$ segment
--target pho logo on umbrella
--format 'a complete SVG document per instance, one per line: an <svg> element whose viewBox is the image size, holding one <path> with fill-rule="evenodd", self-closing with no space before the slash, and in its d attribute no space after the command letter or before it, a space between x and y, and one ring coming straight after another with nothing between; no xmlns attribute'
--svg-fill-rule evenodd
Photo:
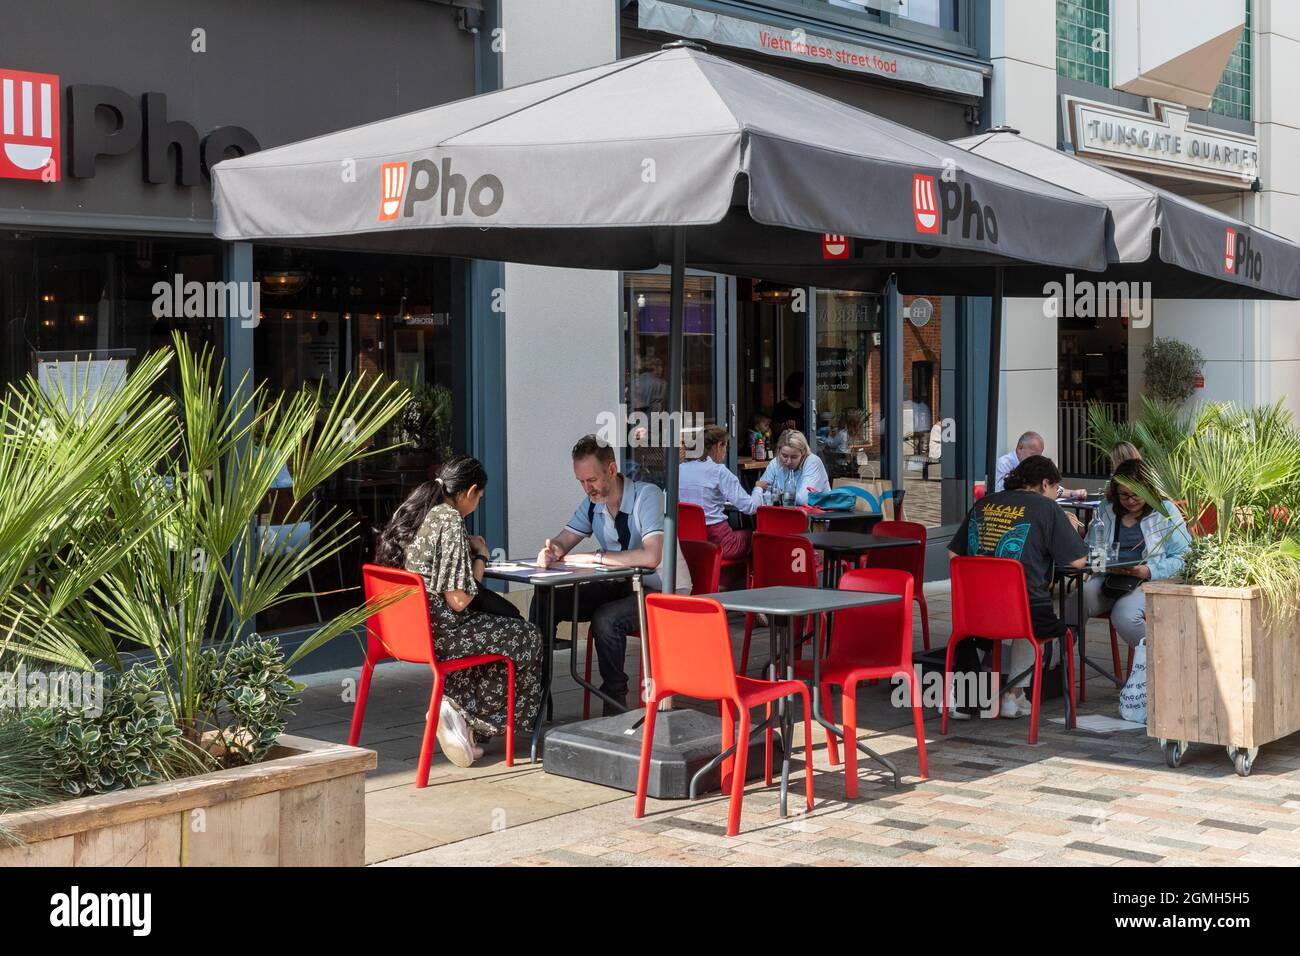
<svg viewBox="0 0 1300 956"><path fill-rule="evenodd" d="M935 182L933 176L918 173L913 175L913 204L915 225L918 232L925 233L937 233L939 229L939 213L936 199Z"/></svg>
<svg viewBox="0 0 1300 956"><path fill-rule="evenodd" d="M1236 257L1237 233L1235 229L1228 227L1226 229L1224 259L1224 268L1226 273L1235 273Z"/></svg>
<svg viewBox="0 0 1300 956"><path fill-rule="evenodd" d="M58 159L60 143L59 76L9 70L0 70L0 178L6 178L54 182L59 180Z"/></svg>
<svg viewBox="0 0 1300 956"><path fill-rule="evenodd" d="M849 243L846 235L824 233L822 241L823 249L823 258L827 260L846 259L849 255Z"/></svg>
<svg viewBox="0 0 1300 956"><path fill-rule="evenodd" d="M408 180L408 165L404 162L397 163L384 163L381 167L381 205L378 220L383 221L393 220L398 217Z"/></svg>

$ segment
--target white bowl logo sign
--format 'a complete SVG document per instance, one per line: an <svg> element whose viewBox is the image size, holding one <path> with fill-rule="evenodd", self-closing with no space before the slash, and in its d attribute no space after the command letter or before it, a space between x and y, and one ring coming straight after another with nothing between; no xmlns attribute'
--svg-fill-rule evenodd
<svg viewBox="0 0 1300 956"><path fill-rule="evenodd" d="M1226 229L1225 241L1224 264L1225 273L1235 273L1236 257L1236 247L1237 237L1236 230L1230 227Z"/></svg>
<svg viewBox="0 0 1300 956"><path fill-rule="evenodd" d="M918 173L913 175L913 205L915 225L918 232L925 233L937 233L939 228L938 206L936 200L934 176Z"/></svg>
<svg viewBox="0 0 1300 956"><path fill-rule="evenodd" d="M823 258L827 260L846 259L849 255L849 243L846 235L824 233L822 241Z"/></svg>
<svg viewBox="0 0 1300 956"><path fill-rule="evenodd" d="M57 159L60 133L58 76L0 69L0 145L0 178L54 182L59 180Z"/></svg>
<svg viewBox="0 0 1300 956"><path fill-rule="evenodd" d="M381 167L381 200L379 221L396 219L399 213L407 181L407 165L404 161L395 163L384 163Z"/></svg>

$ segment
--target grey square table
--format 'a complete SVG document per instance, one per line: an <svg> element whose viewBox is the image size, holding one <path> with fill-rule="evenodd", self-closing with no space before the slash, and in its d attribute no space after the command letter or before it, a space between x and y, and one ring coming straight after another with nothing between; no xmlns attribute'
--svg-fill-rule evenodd
<svg viewBox="0 0 1300 956"><path fill-rule="evenodd" d="M897 595L869 592L778 586L722 592L703 596L718 602L725 610L767 615L771 623L768 628L770 644L768 675L771 680L783 667L786 679L794 680L794 618L832 614L838 610L897 602L901 599ZM792 747L794 710L781 699L775 719L779 722L783 754L780 788L780 809L783 817L787 812L790 755ZM819 697L820 677L820 634L815 626L811 698L814 717L824 728L842 738L843 732L823 716ZM895 765L860 742L858 748L891 771L897 787L901 775ZM725 751L699 771L696 778L728 756ZM774 718L769 717L751 731L751 735L767 728ZM805 772L813 773L811 765Z"/></svg>
<svg viewBox="0 0 1300 956"><path fill-rule="evenodd" d="M1124 682L1098 665L1086 656L1086 607L1083 590L1084 579L1095 573L1106 573L1105 571L1095 572L1086 564L1081 568L1065 565L1058 565L1055 570L1058 586L1060 613L1065 618L1068 582L1074 581L1077 597L1077 620L1080 622L1076 639L1080 677L1083 678L1083 668L1089 667L1109 680L1118 687L1122 687ZM1107 562L1106 571L1117 569L1130 568L1145 563L1145 559ZM1066 699L1067 721L1069 717L1069 696L1067 687ZM1063 667L1063 681L1067 680Z"/></svg>
<svg viewBox="0 0 1300 956"><path fill-rule="evenodd" d="M542 603L543 633L543 699L540 704L531 737L530 761L535 763L544 723L552 717L552 698L553 656L555 648L555 606L558 588L572 587L573 609L571 627L570 673L579 686L591 691L603 700L616 704L578 674L577 665L579 591L582 585L596 581L633 579L634 592L640 592L638 580L644 571L632 568L610 568L566 567L562 564L557 568L544 569L532 568L505 568L490 563L485 567L484 578L532 585ZM527 563L523 561L506 561L507 566Z"/></svg>
<svg viewBox="0 0 1300 956"><path fill-rule="evenodd" d="M830 531L826 532L813 532L806 535L815 549L824 552L822 589L834 590L838 585L841 558L856 557L871 550L902 547L920 547L920 542L914 539L852 532Z"/></svg>
<svg viewBox="0 0 1300 956"><path fill-rule="evenodd" d="M844 531L856 531L869 532L884 516L878 512L854 511L826 511L821 513L809 514L809 520L813 526L822 525L825 531L831 531L837 528Z"/></svg>

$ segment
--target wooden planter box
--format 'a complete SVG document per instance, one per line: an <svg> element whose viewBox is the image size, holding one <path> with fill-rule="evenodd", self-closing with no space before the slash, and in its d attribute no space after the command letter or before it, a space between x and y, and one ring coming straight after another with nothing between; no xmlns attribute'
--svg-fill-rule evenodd
<svg viewBox="0 0 1300 956"><path fill-rule="evenodd" d="M1155 737L1252 749L1300 730L1300 626L1294 621L1282 626L1266 622L1263 596L1258 588L1219 588L1158 581L1145 583L1147 631L1148 700L1148 735Z"/></svg>
<svg viewBox="0 0 1300 956"><path fill-rule="evenodd" d="M378 765L373 751L285 735L263 763L117 792L75 799L3 817L3 821L26 845L12 847L0 844L0 866L363 866L365 841L364 773Z"/></svg>

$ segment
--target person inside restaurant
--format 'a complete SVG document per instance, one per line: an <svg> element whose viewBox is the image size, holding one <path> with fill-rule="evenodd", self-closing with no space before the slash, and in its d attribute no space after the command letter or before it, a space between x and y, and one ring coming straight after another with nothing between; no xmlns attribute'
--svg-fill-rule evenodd
<svg viewBox="0 0 1300 956"><path fill-rule="evenodd" d="M1019 463L1031 456L1043 456L1045 444L1041 435L1037 432L1027 431L1021 435L1014 450L1000 457L996 462L995 493L1004 490L1006 477ZM1060 498L1087 498L1086 489L1072 489L1058 488Z"/></svg>
<svg viewBox="0 0 1300 956"><path fill-rule="evenodd" d="M726 428L712 424L704 429L703 447L699 457L682 463L679 469L679 501L699 505L704 511L708 540L719 546L723 560L745 559L750 552L751 532L731 528L725 509L729 504L743 514L753 514L762 502L761 491L746 493L737 477L725 465L730 435Z"/></svg>
<svg viewBox="0 0 1300 956"><path fill-rule="evenodd" d="M648 571L641 581L648 592L662 589L664 498L658 486L626 478L619 471L613 447L588 434L575 444L571 453L573 473L586 495L560 532L546 540L536 559L539 567L546 568L557 563L594 567L634 567ZM602 683L600 691L620 704L619 713L627 708L628 676L624 670L627 636L639 627L638 603L629 579L585 582L578 590L578 620L590 622ZM556 622L570 621L573 610L573 596L568 588L556 588L554 597ZM689 572L679 550L676 568L676 591L688 595L692 587ZM593 553L571 554L576 546L593 535L599 549ZM541 623L541 606L535 597L529 614L533 623Z"/></svg>
<svg viewBox="0 0 1300 956"><path fill-rule="evenodd" d="M771 490L773 503L807 506L809 493L822 492L831 489L827 471L821 459L813 453L804 434L796 429L786 429L777 441L776 455L756 484L756 488L763 491Z"/></svg>
<svg viewBox="0 0 1300 956"><path fill-rule="evenodd" d="M435 651L441 662L489 653L508 656L515 664L515 730L526 730L533 725L542 696L542 638L537 627L523 620L517 609L502 596L481 586L489 552L483 537L467 535L464 519L481 503L487 483L487 473L478 459L461 454L446 461L435 480L422 484L399 507L381 535L376 550L376 563L419 573L425 580ZM438 742L447 758L458 767L469 767L483 752L475 738L504 735L508 697L507 667L503 662L447 674L437 733Z"/></svg>
<svg viewBox="0 0 1300 956"><path fill-rule="evenodd" d="M948 545L949 556L984 556L1014 558L1024 566L1028 603L1035 636L1041 639L1064 637L1067 624L1057 616L1051 593L1051 581L1056 565L1083 566L1087 559L1086 545L1062 508L1055 503L1061 482L1060 472L1051 460L1038 454L1026 457L1006 476L1005 489L977 500ZM1023 689L1031 680L1028 674L1009 686L1004 682L997 715L1009 718L1029 716L1031 704ZM991 651L991 642L977 639L962 641L956 650L955 670L968 672L981 670L980 651ZM1004 670L1013 678L1034 666L1034 652L1028 641L1010 641L1010 653L1004 656ZM969 701L948 701L952 717L966 718L979 709Z"/></svg>
<svg viewBox="0 0 1300 956"><path fill-rule="evenodd" d="M773 426L779 433L788 430L798 430L804 428L804 399L805 393L804 376L802 372L793 372L786 378L783 400L777 403L771 417Z"/></svg>
<svg viewBox="0 0 1300 956"><path fill-rule="evenodd" d="M1109 612L1114 631L1132 648L1145 637L1145 599L1141 587L1145 581L1166 579L1180 574L1191 538L1185 522L1175 504L1168 500L1161 501L1163 514L1150 507L1136 488L1143 489L1152 500L1160 499L1140 459L1129 459L1118 464L1103 506L1098 508L1094 521L1101 523L1108 545L1118 545L1117 562L1140 561L1135 567L1121 568L1089 577L1084 584L1085 614L1090 617ZM1077 603L1072 601L1067 605L1067 619L1076 627Z"/></svg>

